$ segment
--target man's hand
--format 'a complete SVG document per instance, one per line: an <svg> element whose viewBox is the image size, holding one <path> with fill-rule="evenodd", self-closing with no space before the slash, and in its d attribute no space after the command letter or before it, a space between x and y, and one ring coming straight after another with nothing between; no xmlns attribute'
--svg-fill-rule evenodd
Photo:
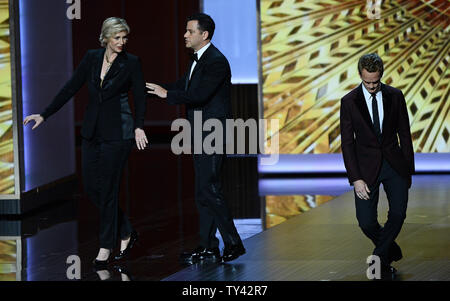
<svg viewBox="0 0 450 301"><path fill-rule="evenodd" d="M366 183L362 180L358 180L354 182L353 182L356 195L361 199L368 200L370 191Z"/></svg>
<svg viewBox="0 0 450 301"><path fill-rule="evenodd" d="M148 143L144 130L140 129L141 128L136 128L135 131L135 136L136 144L138 149L141 150L145 149L145 148Z"/></svg>
<svg viewBox="0 0 450 301"><path fill-rule="evenodd" d="M31 121L34 120L35 122L34 126L32 127L32 131L33 130L39 126L44 120L44 119L41 115L37 114L33 114L28 116L24 119L23 124L26 125Z"/></svg>
<svg viewBox="0 0 450 301"><path fill-rule="evenodd" d="M149 94L151 94L159 96L161 98L167 98L167 90L166 90L160 86L152 83L146 83L146 87L149 91L146 92Z"/></svg>

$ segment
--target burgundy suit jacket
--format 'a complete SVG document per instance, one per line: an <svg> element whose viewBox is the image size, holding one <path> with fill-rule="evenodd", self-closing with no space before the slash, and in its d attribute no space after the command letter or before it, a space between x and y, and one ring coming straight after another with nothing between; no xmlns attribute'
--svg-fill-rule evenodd
<svg viewBox="0 0 450 301"><path fill-rule="evenodd" d="M375 184L380 170L383 157L402 176L408 180L409 188L411 185L411 175L415 172L414 155L408 114L404 95L400 90L381 83L383 102L384 117L382 127L382 142L378 142L364 96L361 84L341 99L340 115L341 147L348 178L352 186L354 181L362 179L370 186Z"/></svg>

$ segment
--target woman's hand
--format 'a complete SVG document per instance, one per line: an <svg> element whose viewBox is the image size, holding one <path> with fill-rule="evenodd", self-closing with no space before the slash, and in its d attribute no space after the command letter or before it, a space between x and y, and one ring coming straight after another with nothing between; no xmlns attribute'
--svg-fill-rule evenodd
<svg viewBox="0 0 450 301"><path fill-rule="evenodd" d="M160 86L153 83L146 83L146 87L149 91L146 92L149 94L151 94L159 96L161 98L167 98L167 90L166 90Z"/></svg>
<svg viewBox="0 0 450 301"><path fill-rule="evenodd" d="M32 127L32 131L33 130L39 126L44 120L44 119L41 115L37 114L33 114L28 116L24 119L23 124L26 125L31 121L33 120L35 121L35 125Z"/></svg>
<svg viewBox="0 0 450 301"><path fill-rule="evenodd" d="M140 129L141 128L136 128L135 131L135 136L136 144L138 149L141 150L145 149L145 148L148 143L147 137L146 136L144 130Z"/></svg>

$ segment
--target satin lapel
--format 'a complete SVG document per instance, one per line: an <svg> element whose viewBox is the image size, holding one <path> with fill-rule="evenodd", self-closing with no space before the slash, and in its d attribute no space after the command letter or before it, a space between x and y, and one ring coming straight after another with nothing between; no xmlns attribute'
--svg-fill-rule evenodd
<svg viewBox="0 0 450 301"><path fill-rule="evenodd" d="M192 71L191 79L192 79L197 71L203 67L205 61L203 59L203 55L200 60L199 60L194 68L193 73Z"/></svg>
<svg viewBox="0 0 450 301"><path fill-rule="evenodd" d="M190 61L187 71L188 69L188 74L186 78L185 87L185 91L189 90L188 89L189 84L190 80L190 76L189 78L191 67L192 69L193 60Z"/></svg>
<svg viewBox="0 0 450 301"><path fill-rule="evenodd" d="M100 80L101 71L105 49L104 49L97 52L94 66L93 73L93 81L96 87L100 88L100 84L101 78Z"/></svg>
<svg viewBox="0 0 450 301"><path fill-rule="evenodd" d="M191 78L192 79L195 73L202 68L207 60L209 53L214 50L213 49L214 46L211 44L208 48L203 54L200 58L195 67L192 73Z"/></svg>
<svg viewBox="0 0 450 301"><path fill-rule="evenodd" d="M387 90L384 84L383 83L381 87L383 102L383 112L384 118L383 116L382 135L384 136L383 134L387 128L389 128L388 122L390 121L390 116L392 104L392 101L391 96Z"/></svg>
<svg viewBox="0 0 450 301"><path fill-rule="evenodd" d="M375 136L375 132L373 128L373 123L368 109L367 106L362 88L362 84L356 89L358 89L357 98L356 96L355 102L363 118L371 129Z"/></svg>
<svg viewBox="0 0 450 301"><path fill-rule="evenodd" d="M125 65L126 60L126 56L124 52L121 52L114 61L110 69L106 75L104 81L105 81L116 76L123 68Z"/></svg>

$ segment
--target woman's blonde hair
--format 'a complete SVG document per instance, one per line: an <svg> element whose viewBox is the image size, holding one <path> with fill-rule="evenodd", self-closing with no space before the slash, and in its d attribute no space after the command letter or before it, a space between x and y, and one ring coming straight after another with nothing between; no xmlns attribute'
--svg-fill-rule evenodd
<svg viewBox="0 0 450 301"><path fill-rule="evenodd" d="M102 26L101 33L99 39L100 42L102 47L106 47L108 39L112 37L114 35L120 32L125 31L126 31L128 35L130 32L130 28L125 20L117 17L110 17L104 21Z"/></svg>

